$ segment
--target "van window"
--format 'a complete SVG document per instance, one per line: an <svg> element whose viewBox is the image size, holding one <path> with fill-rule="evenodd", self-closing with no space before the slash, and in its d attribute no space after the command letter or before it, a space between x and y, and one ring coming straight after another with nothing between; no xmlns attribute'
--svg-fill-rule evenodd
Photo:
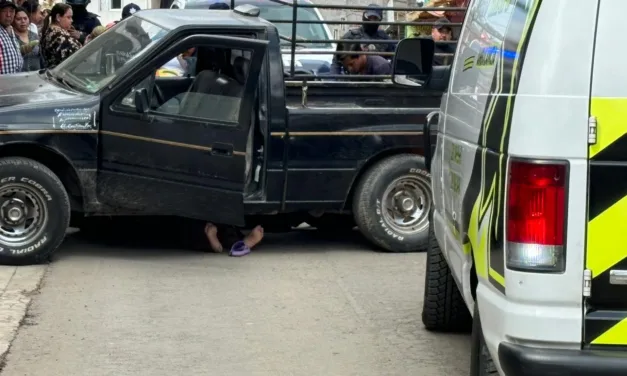
<svg viewBox="0 0 627 376"><path fill-rule="evenodd" d="M529 12L529 5L525 7L524 2L508 0L476 0L471 3L466 19L460 40L458 53L456 57L456 72L453 76L451 90L456 93L473 94L464 100L468 101L479 100L474 95L490 94L497 63L499 59L512 60L517 58L515 49L502 49L505 44L505 37L513 22L520 22L525 19L524 15ZM509 42L510 47L518 44Z"/></svg>

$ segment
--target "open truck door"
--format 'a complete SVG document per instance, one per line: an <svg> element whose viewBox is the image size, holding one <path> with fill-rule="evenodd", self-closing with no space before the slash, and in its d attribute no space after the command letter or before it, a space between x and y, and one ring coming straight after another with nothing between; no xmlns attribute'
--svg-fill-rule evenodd
<svg viewBox="0 0 627 376"><path fill-rule="evenodd" d="M247 165L246 161L247 143L254 118L253 109L258 80L266 49L267 41L230 36L206 35L191 35L163 47L154 55L139 65L140 69L114 86L103 100L100 135L100 160L97 181L98 198L102 203L147 214L178 215L226 224L244 225L243 193L246 185ZM188 73L192 79L190 85L182 85L178 93L169 83L162 85L155 73L163 64L194 48L196 61L186 61L193 67Z"/></svg>

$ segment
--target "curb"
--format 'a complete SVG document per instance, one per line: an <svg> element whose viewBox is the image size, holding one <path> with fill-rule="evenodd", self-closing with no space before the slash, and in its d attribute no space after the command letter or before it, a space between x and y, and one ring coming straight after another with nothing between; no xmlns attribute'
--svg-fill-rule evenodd
<svg viewBox="0 0 627 376"><path fill-rule="evenodd" d="M47 265L36 265L34 266L24 266L18 267L0 266L0 361L4 363L4 359L10 348L12 342L25 316L34 294L38 291L41 282L46 270Z"/></svg>

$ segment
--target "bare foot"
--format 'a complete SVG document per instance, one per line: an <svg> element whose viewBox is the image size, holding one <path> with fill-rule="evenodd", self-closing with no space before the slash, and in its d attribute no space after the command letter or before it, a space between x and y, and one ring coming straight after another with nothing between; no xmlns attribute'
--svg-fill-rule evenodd
<svg viewBox="0 0 627 376"><path fill-rule="evenodd" d="M211 223L207 223L205 227L205 233L210 244L211 248L213 251L218 253L223 252L223 248L220 242L217 237L217 227Z"/></svg>
<svg viewBox="0 0 627 376"><path fill-rule="evenodd" d="M251 249L256 245L263 239L264 233L264 229L260 226L256 226L243 240L244 244L250 249Z"/></svg>

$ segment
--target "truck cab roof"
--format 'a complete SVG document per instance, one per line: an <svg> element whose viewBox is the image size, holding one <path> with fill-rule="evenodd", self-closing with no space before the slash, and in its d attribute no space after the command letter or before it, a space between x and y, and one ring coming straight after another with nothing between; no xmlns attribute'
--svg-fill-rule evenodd
<svg viewBox="0 0 627 376"><path fill-rule="evenodd" d="M195 27L207 27L212 26L266 28L275 28L275 26L262 18L238 14L236 11L185 9L151 9L142 11L140 15L139 13L135 16L158 25L166 29L172 30L180 28Z"/></svg>

